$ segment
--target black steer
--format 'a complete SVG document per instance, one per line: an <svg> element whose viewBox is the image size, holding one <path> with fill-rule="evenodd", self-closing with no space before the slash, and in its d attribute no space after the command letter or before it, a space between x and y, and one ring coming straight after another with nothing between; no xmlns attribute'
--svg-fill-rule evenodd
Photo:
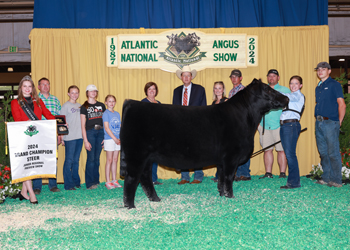
<svg viewBox="0 0 350 250"><path fill-rule="evenodd" d="M221 196L234 197L232 187L233 179L238 166L246 162L252 154L254 146L254 136L263 115L270 110L285 107L288 103L289 99L255 78L251 84L224 103L205 107L189 106L182 106L148 103L131 100L125 101L123 108L123 117L120 135L122 152L121 163L121 173L125 170L124 195L124 205L129 208L134 208L135 193L139 182L150 201L160 201L153 186L151 174L152 161L176 169L198 169L212 165L217 165L219 179L218 184L218 190Z"/></svg>

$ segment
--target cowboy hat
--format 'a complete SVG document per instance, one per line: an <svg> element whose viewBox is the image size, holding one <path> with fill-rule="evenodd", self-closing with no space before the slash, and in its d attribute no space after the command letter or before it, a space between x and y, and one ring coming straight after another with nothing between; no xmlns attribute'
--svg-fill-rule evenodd
<svg viewBox="0 0 350 250"><path fill-rule="evenodd" d="M176 74L179 79L181 79L181 76L183 72L190 72L192 76L192 80L193 79L196 77L197 71L195 69L191 71L191 68L188 66L184 66L182 70L180 70L180 69L176 71Z"/></svg>

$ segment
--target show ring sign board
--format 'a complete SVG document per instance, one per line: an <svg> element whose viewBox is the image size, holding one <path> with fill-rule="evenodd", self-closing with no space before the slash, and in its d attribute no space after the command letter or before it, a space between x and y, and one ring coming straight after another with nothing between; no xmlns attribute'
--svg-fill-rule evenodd
<svg viewBox="0 0 350 250"><path fill-rule="evenodd" d="M185 65L191 65L191 69L202 70L206 68L245 68L249 66L258 66L258 37L245 34L208 34L194 30L186 29L176 29L157 34L148 34L128 35L122 34L115 36L107 36L106 43L107 67L117 67L121 69L147 69L158 68L170 72L174 72Z"/></svg>

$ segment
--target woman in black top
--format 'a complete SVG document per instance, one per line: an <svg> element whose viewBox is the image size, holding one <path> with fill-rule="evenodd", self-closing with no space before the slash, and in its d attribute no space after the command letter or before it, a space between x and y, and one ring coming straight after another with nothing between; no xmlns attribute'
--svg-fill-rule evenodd
<svg viewBox="0 0 350 250"><path fill-rule="evenodd" d="M99 177L100 155L102 150L102 146L104 138L103 121L102 117L103 113L106 109L104 104L97 101L98 91L95 85L88 85L86 89L86 95L87 99L81 107L80 111L82 134L83 139L85 148L87 151L87 159L85 173L85 181L87 189L95 189L99 184Z"/></svg>

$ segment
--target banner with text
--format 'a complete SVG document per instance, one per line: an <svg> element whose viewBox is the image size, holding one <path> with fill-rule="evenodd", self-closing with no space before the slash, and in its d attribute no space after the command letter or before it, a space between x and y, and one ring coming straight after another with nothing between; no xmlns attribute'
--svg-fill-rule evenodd
<svg viewBox="0 0 350 250"><path fill-rule="evenodd" d="M107 67L119 67L120 69L153 68L158 68L166 71L173 72L186 65L190 65L192 69L201 70L207 68L245 68L249 66L258 66L258 37L245 34L208 34L194 30L184 29L179 29L175 30L171 30L158 34L140 34L136 35L122 34L115 36L107 36L106 41L107 45L106 47Z"/></svg>
<svg viewBox="0 0 350 250"><path fill-rule="evenodd" d="M10 158L11 167L12 183L22 182L30 179L41 178L56 178L56 152L57 146L56 141L57 137L56 128L56 120L42 120L38 121L14 122L7 123L7 129L8 133Z"/></svg>

